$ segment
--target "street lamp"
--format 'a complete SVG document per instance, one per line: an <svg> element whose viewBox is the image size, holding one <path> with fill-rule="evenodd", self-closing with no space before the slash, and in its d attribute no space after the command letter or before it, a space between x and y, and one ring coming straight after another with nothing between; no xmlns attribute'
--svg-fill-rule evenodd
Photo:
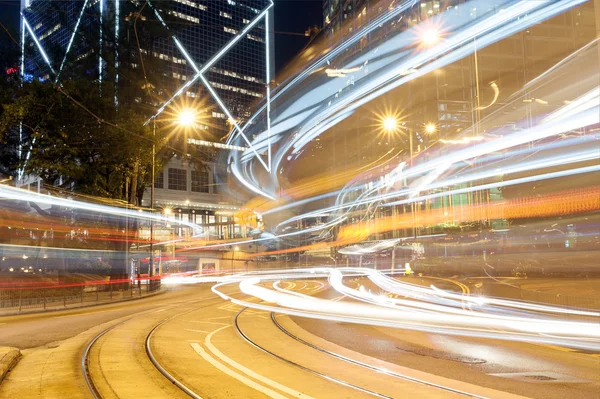
<svg viewBox="0 0 600 399"><path fill-rule="evenodd" d="M426 27L421 33L421 40L423 44L427 46L431 46L438 42L440 38L439 35L439 31L434 27Z"/></svg>
<svg viewBox="0 0 600 399"><path fill-rule="evenodd" d="M150 207L152 213L155 203L155 170L156 148L155 139L156 141L156 115L153 118L153 132L152 155L151 180L151 202ZM187 127L192 126L195 124L197 113L194 109L189 108L185 108L177 113L177 125ZM154 239L153 224L153 220L152 218L150 228L150 250L151 254L150 259L150 277L154 276L154 250L153 243ZM165 208L165 215L167 215L167 208Z"/></svg>
<svg viewBox="0 0 600 399"><path fill-rule="evenodd" d="M190 127L194 125L196 120L197 112L193 109L191 109L187 108L189 109L184 109L180 111L177 117L178 125L186 127Z"/></svg>
<svg viewBox="0 0 600 399"><path fill-rule="evenodd" d="M397 130L398 126L398 121L396 117L392 115L391 115L384 117L384 118L382 122L383 129L388 132L394 132Z"/></svg>
<svg viewBox="0 0 600 399"><path fill-rule="evenodd" d="M425 125L425 132L429 134L432 134L436 132L437 128L435 124L430 122Z"/></svg>
<svg viewBox="0 0 600 399"><path fill-rule="evenodd" d="M415 132L413 130L409 125L417 122L405 120L397 114L387 113L387 114L379 116L381 129L389 134L397 132L399 130L407 131L409 142L409 164L412 169L414 154L413 136ZM422 125L424 132L431 135L437 131L437 125L431 121ZM411 204L411 211L413 218L413 222L412 233L413 237L417 237L416 220L416 207L413 201Z"/></svg>

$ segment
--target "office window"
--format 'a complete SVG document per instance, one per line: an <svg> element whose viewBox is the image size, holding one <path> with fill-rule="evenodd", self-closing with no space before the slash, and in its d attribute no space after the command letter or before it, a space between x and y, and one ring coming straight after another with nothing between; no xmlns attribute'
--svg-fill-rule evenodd
<svg viewBox="0 0 600 399"><path fill-rule="evenodd" d="M162 170L161 170L157 172L156 172L155 176L154 187L159 189L163 189L164 187L164 174Z"/></svg>
<svg viewBox="0 0 600 399"><path fill-rule="evenodd" d="M174 190L187 191L187 170L183 169L169 168L168 171L168 187L170 190Z"/></svg>
<svg viewBox="0 0 600 399"><path fill-rule="evenodd" d="M198 171L193 170L191 173L191 191L196 192L209 193L209 179L208 172L206 169L202 169Z"/></svg>

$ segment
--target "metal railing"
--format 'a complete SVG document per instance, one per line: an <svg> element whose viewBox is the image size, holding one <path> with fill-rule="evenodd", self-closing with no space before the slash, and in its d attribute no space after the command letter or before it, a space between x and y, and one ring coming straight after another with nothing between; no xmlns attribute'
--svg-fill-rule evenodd
<svg viewBox="0 0 600 399"><path fill-rule="evenodd" d="M0 287L0 314L16 314L31 311L57 310L127 300L152 294L161 289L160 275L149 279L145 277L137 278L133 281L128 279L107 281L87 281L79 283L33 284L19 286L18 283L9 287Z"/></svg>

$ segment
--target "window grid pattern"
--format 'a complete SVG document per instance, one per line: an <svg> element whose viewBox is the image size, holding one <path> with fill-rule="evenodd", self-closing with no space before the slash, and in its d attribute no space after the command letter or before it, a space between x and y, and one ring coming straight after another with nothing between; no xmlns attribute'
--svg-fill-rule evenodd
<svg viewBox="0 0 600 399"><path fill-rule="evenodd" d="M183 191L187 191L187 169L168 168L168 189L173 190Z"/></svg>
<svg viewBox="0 0 600 399"><path fill-rule="evenodd" d="M162 170L161 169L155 176L154 187L158 189L163 189L164 187L164 174Z"/></svg>
<svg viewBox="0 0 600 399"><path fill-rule="evenodd" d="M208 170L204 169L199 170L191 170L191 192L210 193L209 179L209 175Z"/></svg>

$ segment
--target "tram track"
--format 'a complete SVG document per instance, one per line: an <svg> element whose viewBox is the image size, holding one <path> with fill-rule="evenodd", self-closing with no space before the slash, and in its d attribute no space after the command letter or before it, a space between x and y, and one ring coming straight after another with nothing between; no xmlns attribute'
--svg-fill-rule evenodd
<svg viewBox="0 0 600 399"><path fill-rule="evenodd" d="M151 346L152 337L158 328L175 318L192 312L200 309L212 306L222 301L221 298L207 298L183 303L191 305L198 303L211 302L206 305L187 310L168 317L153 325L145 336L144 343L144 348L147 358L158 371L172 384L188 396L197 399L202 399L202 397L173 376L162 366L152 351ZM89 391L94 399L103 399L104 397L98 388L98 385L94 382L94 378L90 369L90 354L93 347L97 344L100 339L110 332L124 325L129 322L157 311L153 309L126 319L103 330L94 336L88 343L85 348L81 358L81 366L84 379ZM180 304L179 302L170 306L169 309ZM118 397L117 393L113 391L114 395ZM110 385L110 382L106 381Z"/></svg>
<svg viewBox="0 0 600 399"><path fill-rule="evenodd" d="M298 363L277 354L260 345L251 339L247 334L243 332L239 325L239 316L248 308L244 308L239 312L237 313L234 319L234 327L239 335L247 342L254 347L265 353L282 361L292 366L329 381L361 392L376 397L388 399L392 399L393 397L371 390L350 383L302 365Z"/></svg>
<svg viewBox="0 0 600 399"><path fill-rule="evenodd" d="M433 383L409 376L380 368L342 355L318 346L311 343L297 336L286 329L276 320L275 313L271 312L271 320L278 329L291 338L304 345L335 358L351 364L357 365L384 375L436 388L449 392L472 398L483 399L487 399L487 397L481 396L438 384Z"/></svg>

